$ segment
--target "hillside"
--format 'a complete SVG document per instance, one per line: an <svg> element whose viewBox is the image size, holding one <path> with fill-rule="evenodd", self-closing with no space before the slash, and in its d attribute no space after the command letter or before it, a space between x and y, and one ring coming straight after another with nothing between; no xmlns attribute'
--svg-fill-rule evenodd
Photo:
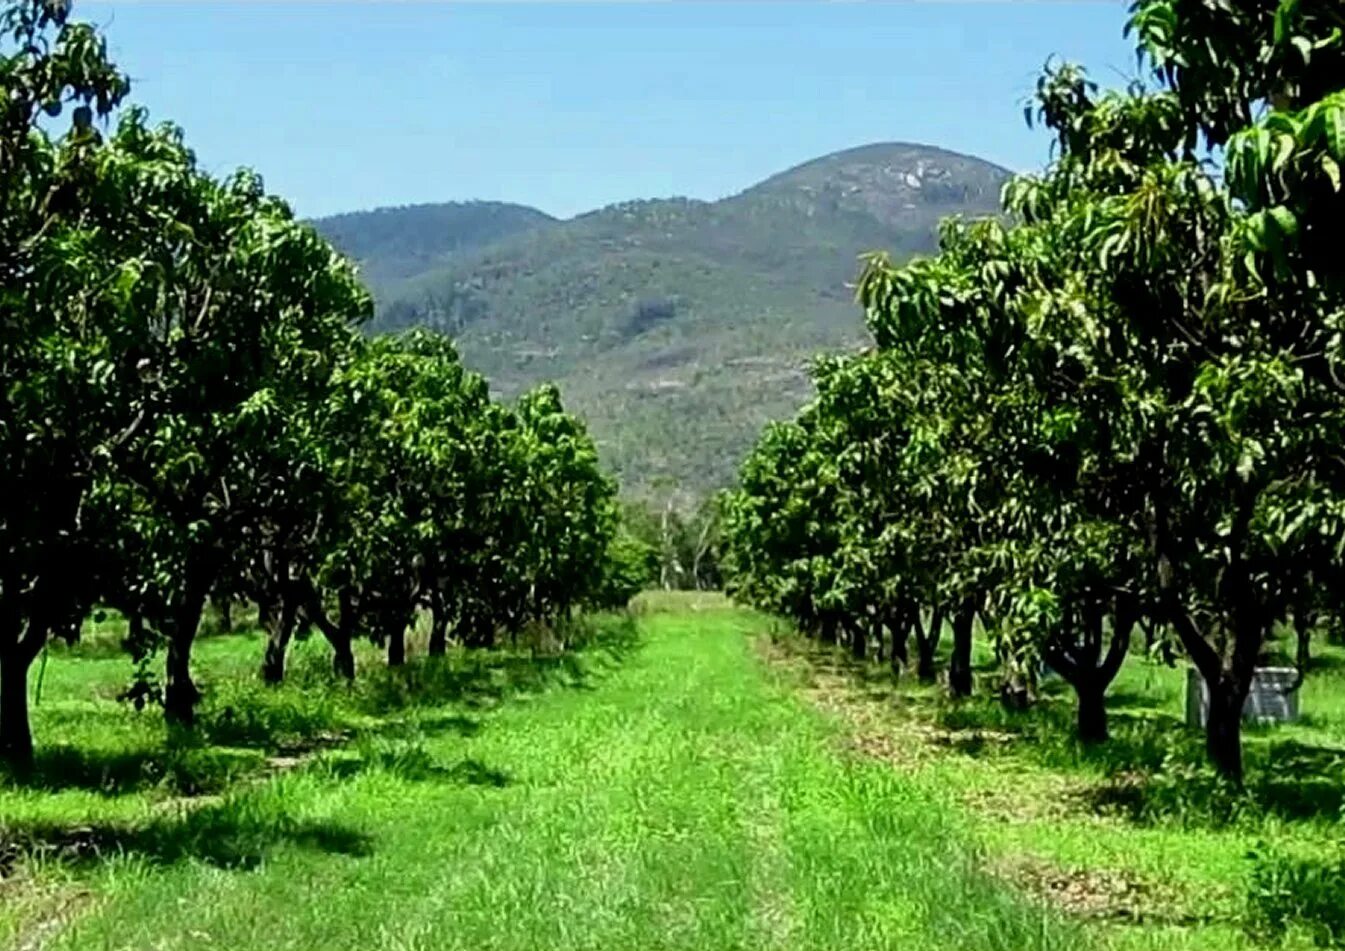
<svg viewBox="0 0 1345 951"><path fill-rule="evenodd" d="M546 378L560 382L569 405L586 416L607 460L631 491L672 481L688 492L701 492L728 483L741 457L766 421L787 416L809 397L806 363L820 349L860 345L864 337L862 318L851 297L861 253L881 248L901 257L933 250L937 222L948 214L993 214L1006 172L984 161L926 146L882 143L835 153L780 173L737 195L715 202L679 198L621 203L564 222L537 221L500 239L451 254L416 272L412 263L386 260L366 271L380 299L378 328L431 325L456 335L466 360L507 394ZM360 247L396 247L397 220L412 209L375 213L380 231L349 235L323 224L332 240L360 259ZM423 222L406 216L408 229Z"/></svg>
<svg viewBox="0 0 1345 951"><path fill-rule="evenodd" d="M329 240L358 262L367 281L377 289L445 264L454 257L525 230L554 223L556 219L534 208L510 203L477 201L471 202L415 205L346 213L316 220L314 224Z"/></svg>

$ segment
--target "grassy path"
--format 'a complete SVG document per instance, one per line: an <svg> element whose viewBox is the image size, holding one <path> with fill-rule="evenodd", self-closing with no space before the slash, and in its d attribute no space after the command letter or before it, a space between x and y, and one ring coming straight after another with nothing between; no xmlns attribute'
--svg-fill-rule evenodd
<svg viewBox="0 0 1345 951"><path fill-rule="evenodd" d="M1007 949L1077 947L1077 935L982 879L955 817L886 765L847 760L830 741L832 727L773 680L751 653L751 615L716 608L696 613L652 614L641 620L641 644L616 667L573 688L542 691L486 711L442 709L418 742L355 770L300 768L227 800L220 815L266 817L259 827L275 830L264 861L250 869L224 868L192 856L166 863L128 855L100 865L84 876L85 909L42 947L128 949L611 949Z"/></svg>

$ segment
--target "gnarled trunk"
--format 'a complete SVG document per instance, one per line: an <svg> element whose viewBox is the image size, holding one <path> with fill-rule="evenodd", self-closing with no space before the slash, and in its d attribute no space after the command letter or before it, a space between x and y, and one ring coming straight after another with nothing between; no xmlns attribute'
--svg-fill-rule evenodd
<svg viewBox="0 0 1345 951"><path fill-rule="evenodd" d="M398 667L404 665L406 659L405 642L405 626L398 625L387 633L387 664L391 667Z"/></svg>
<svg viewBox="0 0 1345 951"><path fill-rule="evenodd" d="M1077 737L1086 744L1102 742L1109 737L1104 695L1119 671L1129 649L1130 635L1139 617L1135 606L1127 598L1117 597L1109 645L1104 645L1104 605L1095 601L1085 601L1066 610L1061 631L1043 644L1043 658L1074 690L1077 703Z"/></svg>
<svg viewBox="0 0 1345 951"><path fill-rule="evenodd" d="M353 599L344 588L338 596L339 612L337 623L333 624L327 614L315 587L305 579L300 582L305 605L303 613L307 622L317 626L333 650L333 672L349 681L353 681L355 674L355 664L352 647L354 623Z"/></svg>

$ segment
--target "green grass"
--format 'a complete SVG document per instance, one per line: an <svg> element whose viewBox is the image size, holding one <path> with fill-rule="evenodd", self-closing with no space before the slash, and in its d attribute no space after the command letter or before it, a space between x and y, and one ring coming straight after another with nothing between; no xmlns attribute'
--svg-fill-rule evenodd
<svg viewBox="0 0 1345 951"><path fill-rule="evenodd" d="M1303 723L1249 729L1244 744L1248 773L1247 791L1235 794L1216 780L1204 759L1202 736L1182 723L1185 672L1131 656L1110 693L1113 740L1098 749L1083 748L1072 739L1072 699L1063 683L1049 684L1039 705L1026 713L1007 712L994 699L989 681L976 699L955 703L945 699L941 688L893 681L887 671L787 637L778 639L788 677L838 713L859 744L960 806L970 830L1002 877L1089 921L1090 931L1112 947L1131 949L1230 949L1260 947L1312 947L1321 935L1311 916L1340 920L1337 944L1345 944L1345 697L1345 651L1319 644L1317 665L1302 690ZM1248 901L1266 880L1290 882L1295 915L1282 915L1288 931L1268 934L1257 926L1269 906ZM1307 888L1321 893L1320 908L1295 896Z"/></svg>
<svg viewBox="0 0 1345 951"><path fill-rule="evenodd" d="M389 673L366 646L356 687L332 682L320 639L296 644L287 685L267 689L256 676L261 640L248 634L202 638L196 665L206 696L196 734L168 734L156 712L137 713L116 699L131 675L115 618L90 627L83 645L50 653L33 719L41 754L33 776L0 787L0 946L56 948L845 948L933 947L958 949L1109 948L1131 951L1328 947L1345 941L1342 797L1345 793L1345 650L1324 646L1304 693L1305 722L1248 736L1249 791L1239 796L1220 788L1202 762L1199 736L1180 725L1183 673L1132 657L1112 691L1114 742L1089 751L1070 740L1070 698L1057 683L1030 713L1008 714L990 698L952 704L939 693L784 636L763 659L770 623L713 595L649 594L630 615L590 621L583 648L567 654L528 649L458 653Z"/></svg>
<svg viewBox="0 0 1345 951"><path fill-rule="evenodd" d="M352 691L326 681L320 644L300 644L290 685L269 691L254 682L260 643L247 636L205 638L197 664L208 695L200 738L167 737L153 714L137 715L112 699L128 677L125 659L52 655L35 720L45 757L34 784L0 789L0 826L8 874L0 888L0 943L47 948L414 949L879 948L1026 949L1088 946L1088 937L1052 910L1028 902L988 875L974 825L938 790L879 761L844 752L844 725L812 710L788 680L772 674L752 652L759 619L704 597L646 599L634 623L608 618L587 648L567 656L460 654L389 676L366 654L362 683Z"/></svg>

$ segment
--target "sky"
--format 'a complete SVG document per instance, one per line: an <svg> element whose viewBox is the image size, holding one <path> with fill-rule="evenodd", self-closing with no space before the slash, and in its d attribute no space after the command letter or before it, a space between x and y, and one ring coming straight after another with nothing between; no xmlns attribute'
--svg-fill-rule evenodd
<svg viewBox="0 0 1345 951"><path fill-rule="evenodd" d="M1123 38L1126 4L1115 0L978 2L691 2L603 3L313 2L77 1L76 15L103 25L113 56L133 79L133 97L156 118L177 121L206 169L222 174L241 164L254 168L304 216L411 203L480 199L520 202L563 218L621 200L677 196L713 199L736 193L767 176L832 151L879 141L917 141L979 156L1020 172L1038 168L1048 159L1048 139L1024 126L1023 104L1048 56L1081 62L1105 84L1122 84L1135 70L1133 47Z"/></svg>

